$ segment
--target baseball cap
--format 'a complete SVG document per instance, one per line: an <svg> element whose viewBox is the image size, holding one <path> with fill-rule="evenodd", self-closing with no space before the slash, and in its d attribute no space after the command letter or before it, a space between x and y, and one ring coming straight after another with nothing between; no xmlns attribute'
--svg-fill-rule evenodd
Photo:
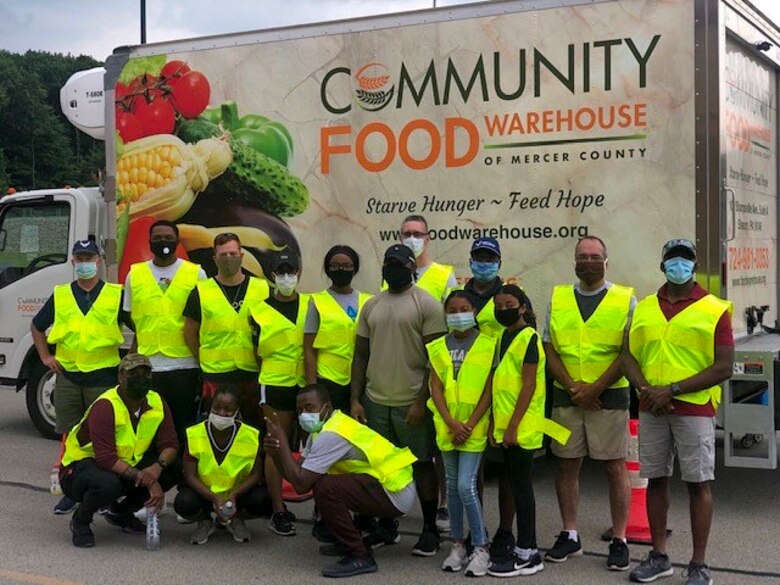
<svg viewBox="0 0 780 585"><path fill-rule="evenodd" d="M387 249L384 255L384 261L395 260L405 264L414 263L416 260L413 251L408 247L402 244L394 244Z"/></svg>
<svg viewBox="0 0 780 585"><path fill-rule="evenodd" d="M697 256L696 247L694 243L687 239L671 239L663 246L662 257L664 260L669 258L675 253L681 254L688 259L695 260Z"/></svg>
<svg viewBox="0 0 780 585"><path fill-rule="evenodd" d="M146 355L135 353L128 353L121 359L119 366L119 371L129 371L139 367L147 367L151 369L151 362Z"/></svg>
<svg viewBox="0 0 780 585"><path fill-rule="evenodd" d="M72 251L72 255L81 254L89 254L100 255L99 249L96 243L92 240L79 240L75 242Z"/></svg>
<svg viewBox="0 0 780 585"><path fill-rule="evenodd" d="M471 254L478 250L486 250L491 252L495 254L499 257L501 257L501 253L500 248L498 241L494 238L486 237L482 237L484 238L479 238L474 241L471 248Z"/></svg>
<svg viewBox="0 0 780 585"><path fill-rule="evenodd" d="M276 255L273 265L273 271L277 272L280 267L284 265L287 265L291 267L295 270L298 270L300 266L299 257L294 253L289 251L285 251Z"/></svg>

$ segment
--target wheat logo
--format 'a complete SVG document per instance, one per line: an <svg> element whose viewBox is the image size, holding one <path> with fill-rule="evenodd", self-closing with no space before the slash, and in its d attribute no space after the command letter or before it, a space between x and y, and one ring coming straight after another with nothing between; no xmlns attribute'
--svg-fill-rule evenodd
<svg viewBox="0 0 780 585"><path fill-rule="evenodd" d="M363 109L369 111L377 111L382 109L390 103L394 93L394 85L387 88L390 81L389 69L384 65L380 63L370 63L360 68L354 76L357 84L355 91L355 95L358 105Z"/></svg>

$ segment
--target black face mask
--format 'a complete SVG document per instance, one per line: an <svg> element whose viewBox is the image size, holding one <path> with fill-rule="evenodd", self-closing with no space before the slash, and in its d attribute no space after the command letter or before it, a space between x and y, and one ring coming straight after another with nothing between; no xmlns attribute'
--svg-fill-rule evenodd
<svg viewBox="0 0 780 585"><path fill-rule="evenodd" d="M134 377L128 377L125 388L126 394L130 399L138 401L144 398L150 389L152 384L151 378L146 376L136 376Z"/></svg>
<svg viewBox="0 0 780 585"><path fill-rule="evenodd" d="M494 315L498 323L505 327L513 326L520 318L520 309L518 306L517 308L501 309L494 309Z"/></svg>
<svg viewBox="0 0 780 585"><path fill-rule="evenodd" d="M598 282L604 278L605 270L604 262L598 262L586 261L584 262L576 262L575 267L575 273L586 285L591 286Z"/></svg>
<svg viewBox="0 0 780 585"><path fill-rule="evenodd" d="M153 254L157 257L167 259L174 255L177 247L177 242L161 241L150 241L150 248Z"/></svg>
<svg viewBox="0 0 780 585"><path fill-rule="evenodd" d="M331 270L327 272L327 275L332 281L335 286L342 287L349 285L352 281L355 274L355 272L351 270L340 270Z"/></svg>
<svg viewBox="0 0 780 585"><path fill-rule="evenodd" d="M405 266L398 264L389 264L384 266L383 265L382 274L383 278L387 283L390 290L399 290L407 286L412 283L412 271Z"/></svg>

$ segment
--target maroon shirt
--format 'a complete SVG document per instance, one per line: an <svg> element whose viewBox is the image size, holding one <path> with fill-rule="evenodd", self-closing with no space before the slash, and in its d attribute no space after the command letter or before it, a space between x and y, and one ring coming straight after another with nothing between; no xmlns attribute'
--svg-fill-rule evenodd
<svg viewBox="0 0 780 585"><path fill-rule="evenodd" d="M657 292L659 307L668 321L695 302L710 294L703 288L697 282L687 296L674 302L670 301L668 293L668 285L664 284ZM674 414L681 416L715 416L715 410L711 402L699 405L675 399L673 400ZM716 326L714 336L714 346L735 346L729 312L724 312ZM640 400L640 411L649 412L649 409L643 400Z"/></svg>

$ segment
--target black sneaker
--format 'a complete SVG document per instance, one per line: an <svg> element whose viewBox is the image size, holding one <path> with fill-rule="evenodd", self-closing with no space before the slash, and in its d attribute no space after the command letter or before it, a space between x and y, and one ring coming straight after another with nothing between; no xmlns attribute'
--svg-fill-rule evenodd
<svg viewBox="0 0 780 585"><path fill-rule="evenodd" d="M72 534L72 542L75 547L86 548L94 547L95 543L95 539L94 534L90 527L89 523L83 523L74 515L70 523L70 527Z"/></svg>
<svg viewBox="0 0 780 585"><path fill-rule="evenodd" d="M335 543L336 539L332 532L325 522L321 520L316 520L312 528L312 536L320 542L325 543Z"/></svg>
<svg viewBox="0 0 780 585"><path fill-rule="evenodd" d="M292 512L285 506L283 511L282 514L287 518L290 523L295 522L297 519L296 515Z"/></svg>
<svg viewBox="0 0 780 585"><path fill-rule="evenodd" d="M366 547L374 550L387 545L397 544L400 540L400 535L398 531L399 524L397 520L393 520L389 522L376 523L371 531L364 538L364 542Z"/></svg>
<svg viewBox="0 0 780 585"><path fill-rule="evenodd" d="M136 518L132 512L126 511L118 512L113 508L106 512L103 516L108 523L121 529L122 532L130 534L146 534L146 525L137 518Z"/></svg>
<svg viewBox="0 0 780 585"><path fill-rule="evenodd" d="M364 574L373 573L377 571L378 567L371 554L361 558L345 557L339 561L322 569L322 574L324 577L337 578L349 577Z"/></svg>
<svg viewBox="0 0 780 585"><path fill-rule="evenodd" d="M513 555L516 542L512 532L499 528L496 532L492 540L489 550L491 559L500 560L505 560L511 558Z"/></svg>
<svg viewBox="0 0 780 585"><path fill-rule="evenodd" d="M523 567L519 570L519 575L524 576L530 576L542 571L544 569L544 565L540 553L536 553L531 556Z"/></svg>
<svg viewBox="0 0 780 585"><path fill-rule="evenodd" d="M269 528L278 535L283 536L296 536L296 529L289 517L286 512L277 512L272 514L270 523L269 524Z"/></svg>
<svg viewBox="0 0 780 585"><path fill-rule="evenodd" d="M686 579L686 585L712 585L713 581L711 577L711 573L707 564L702 562L691 561L686 571L684 571L683 575Z"/></svg>
<svg viewBox="0 0 780 585"><path fill-rule="evenodd" d="M612 571L624 571L628 569L630 565L630 554L627 544L622 540L617 538L613 538L609 546L609 552L607 562L608 569Z"/></svg>
<svg viewBox="0 0 780 585"><path fill-rule="evenodd" d="M650 551L640 564L632 570L629 576L630 581L634 582L647 583L652 582L659 578L672 576L675 573L668 555Z"/></svg>
<svg viewBox="0 0 780 585"><path fill-rule="evenodd" d="M521 570L529 564L530 560L522 560L516 553L512 552L509 556L501 557L492 560L488 570L488 574L495 577L512 577L519 576Z"/></svg>
<svg viewBox="0 0 780 585"><path fill-rule="evenodd" d="M412 549L412 554L416 556L429 557L435 556L439 548L440 542L440 537L435 527L424 527L422 532L417 542Z"/></svg>
<svg viewBox="0 0 780 585"><path fill-rule="evenodd" d="M76 505L76 502L67 496L64 495L58 502L53 509L53 513L57 515L64 515L69 513L73 511Z"/></svg>
<svg viewBox="0 0 780 585"><path fill-rule="evenodd" d="M583 555L581 543L578 535L577 540L572 540L567 531L561 531L555 543L545 554L545 560L557 563L563 563L570 557Z"/></svg>

